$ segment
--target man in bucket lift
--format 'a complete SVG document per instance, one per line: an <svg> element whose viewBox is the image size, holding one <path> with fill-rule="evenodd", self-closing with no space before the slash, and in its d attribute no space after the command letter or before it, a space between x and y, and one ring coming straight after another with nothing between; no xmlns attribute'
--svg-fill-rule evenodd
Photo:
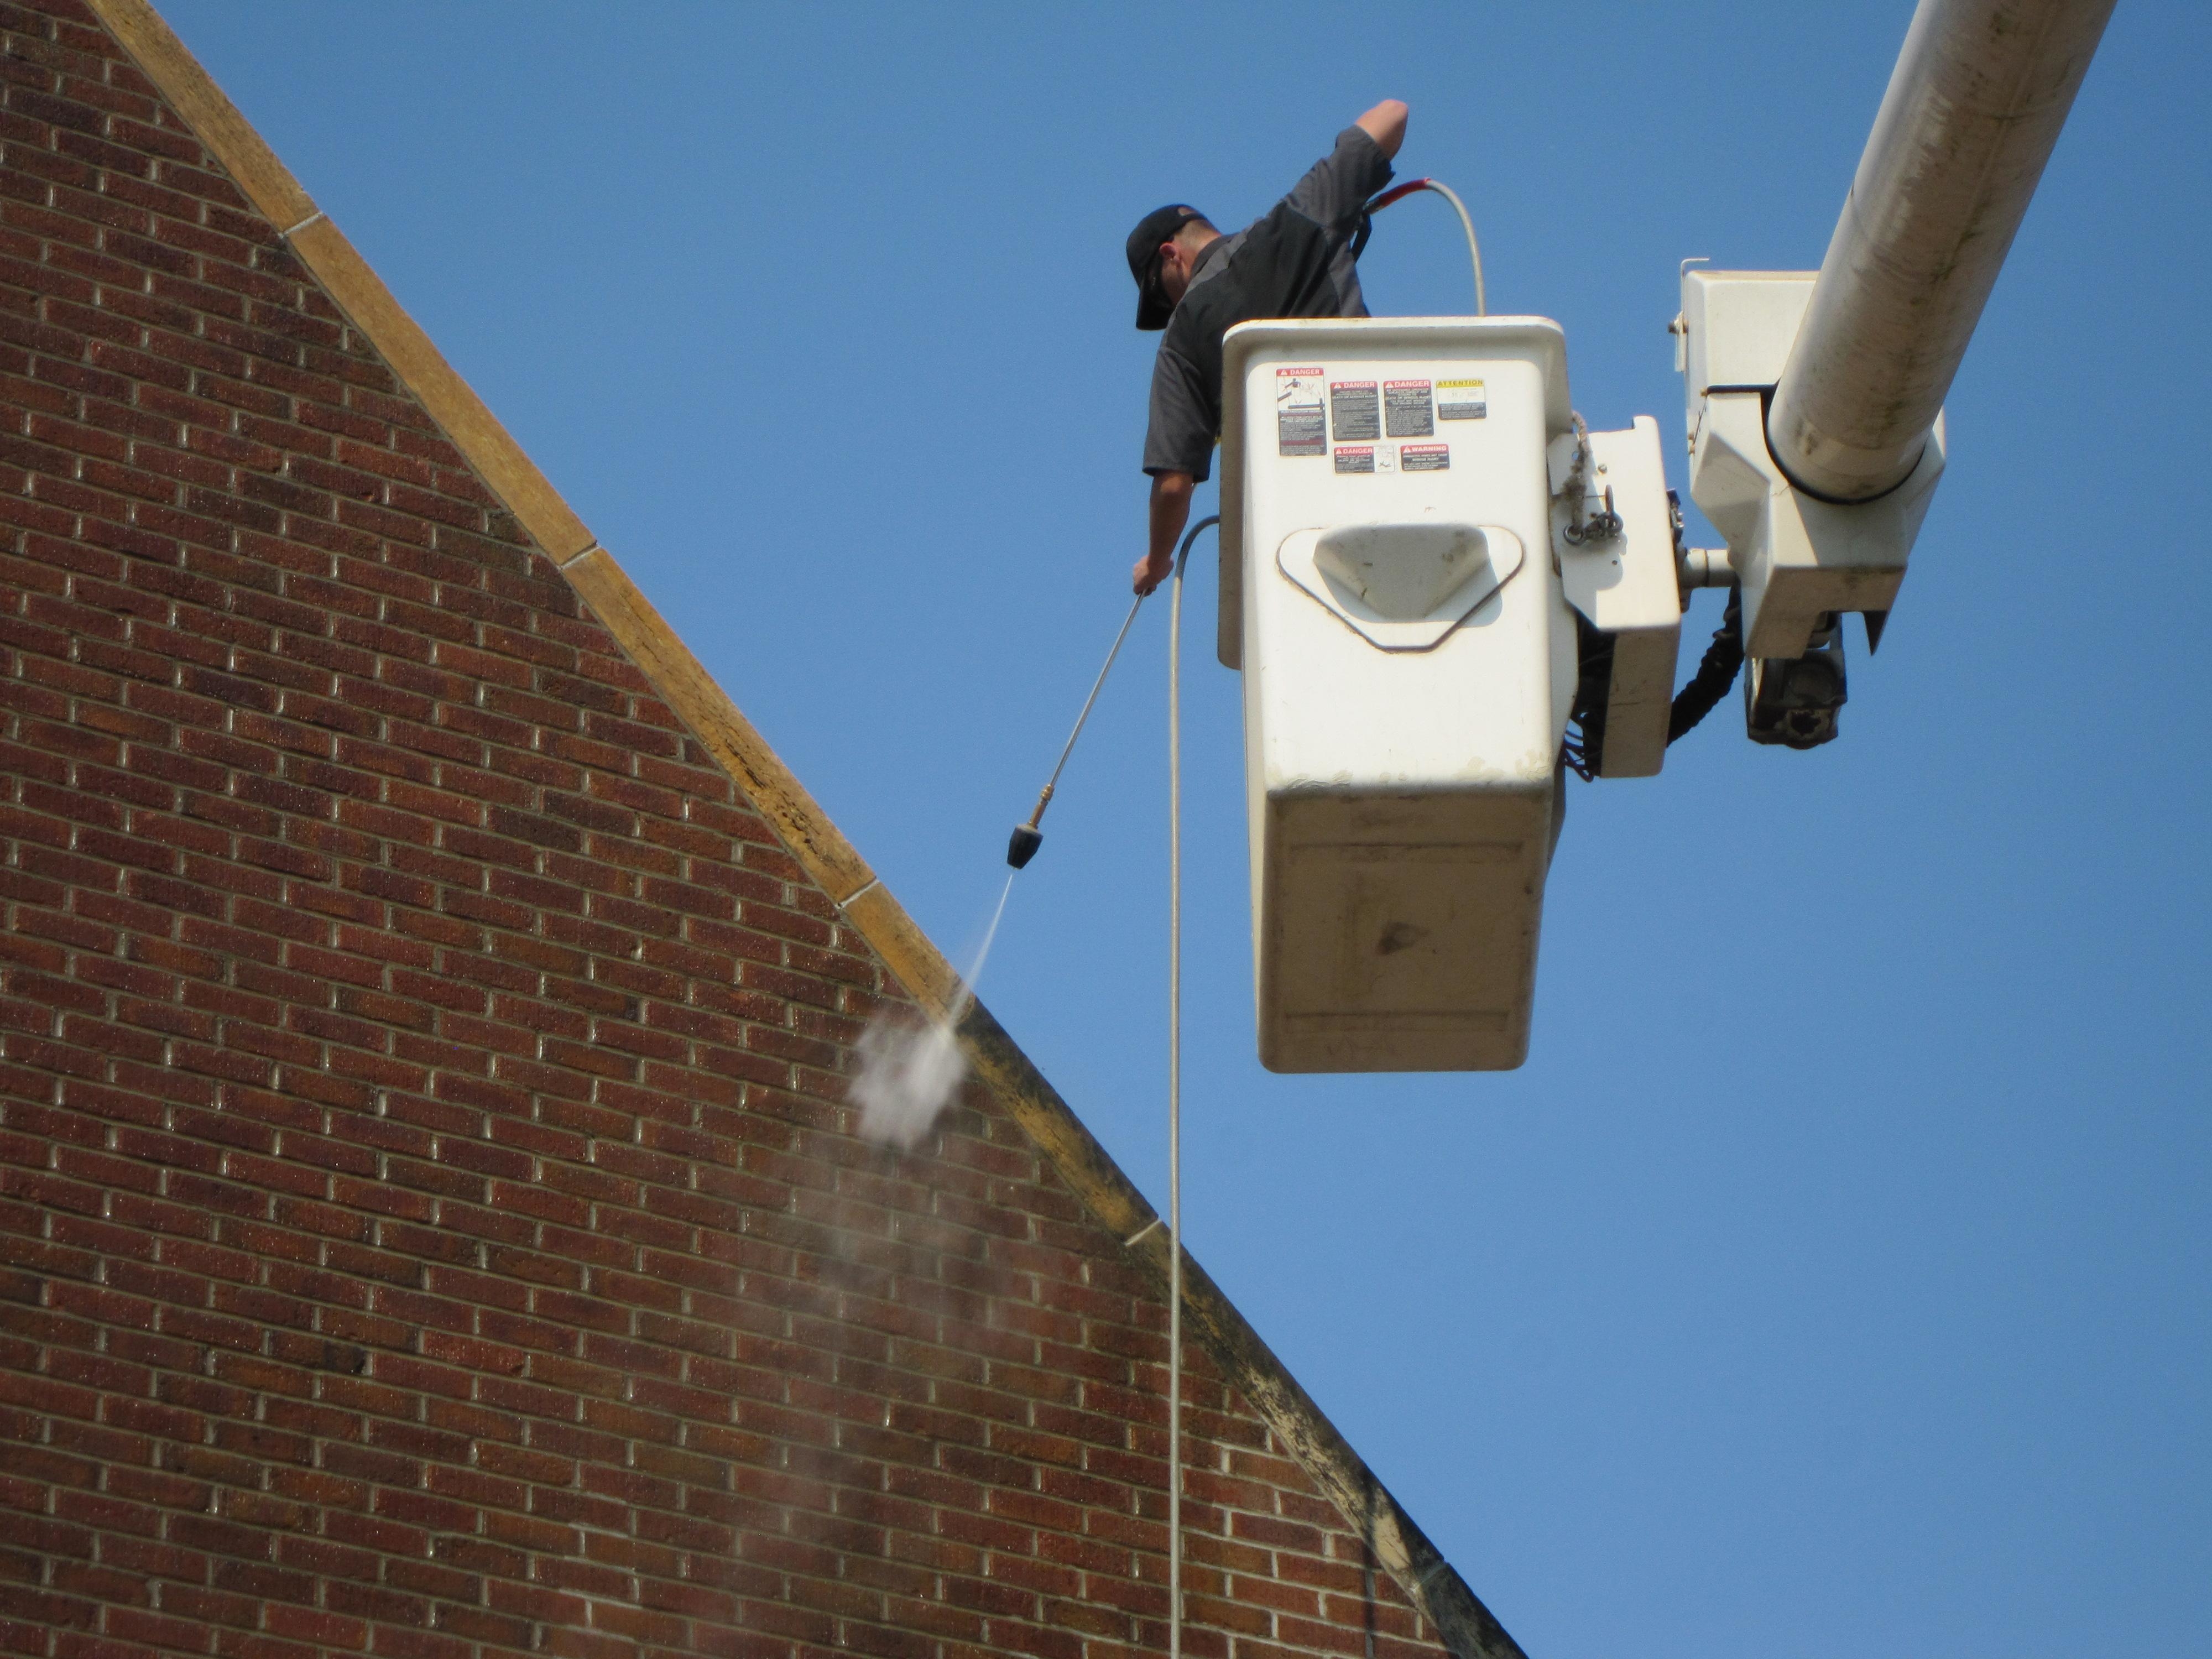
<svg viewBox="0 0 2212 1659"><path fill-rule="evenodd" d="M1194 486L1207 477L1222 417L1223 334L1238 323L1263 319L1366 316L1355 264L1362 207L1392 176L1391 161L1402 143L1409 107L1393 99L1377 104L1338 136L1334 151L1317 163L1267 215L1243 230L1225 237L1194 208L1177 204L1147 214L1128 237L1126 254L1140 294L1136 327L1164 331L1155 363L1143 468L1152 479L1149 514L1149 551L1133 569L1134 592L1149 594L1170 574L1175 546L1186 525Z"/></svg>

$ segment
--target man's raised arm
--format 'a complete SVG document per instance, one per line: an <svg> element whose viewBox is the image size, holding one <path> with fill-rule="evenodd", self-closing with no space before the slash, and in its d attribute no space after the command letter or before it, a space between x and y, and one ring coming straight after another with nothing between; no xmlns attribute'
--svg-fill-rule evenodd
<svg viewBox="0 0 2212 1659"><path fill-rule="evenodd" d="M1379 103L1358 118L1355 124L1374 141L1386 160L1395 158L1402 143L1410 107L1402 100L1387 100Z"/></svg>

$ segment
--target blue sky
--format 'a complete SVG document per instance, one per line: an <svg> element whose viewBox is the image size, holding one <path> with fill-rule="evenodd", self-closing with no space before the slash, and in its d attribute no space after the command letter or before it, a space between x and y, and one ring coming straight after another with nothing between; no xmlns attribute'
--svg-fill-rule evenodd
<svg viewBox="0 0 2212 1659"><path fill-rule="evenodd" d="M1188 680L1187 1230L1193 1249L1532 1655L2153 1654L2195 1650L2212 1607L2212 1442L2204 650L2208 12L2136 0L2118 13L1948 403L1950 460L1879 659L1856 629L1843 740L1805 756L1747 744L1731 701L1647 780L1578 786L1550 887L1532 1060L1507 1076L1274 1078L1254 1057L1237 683L1210 661L1212 593L1199 589ZM1910 15L1909 4L828 8L167 0L176 27L941 945L964 952L999 883L1006 828L1029 807L1123 608L1142 522L1138 454L1150 357L1119 250L1139 213L1179 198L1237 224L1264 210L1355 113L1385 95L1413 106L1401 171L1454 184L1482 232L1492 307L1562 322L1576 403L1595 427L1656 415L1681 485L1669 337L1680 259L1782 270L1818 264ZM1016 891L982 995L1133 1176L1164 1197L1164 614L1149 605ZM1420 198L1383 219L1362 268L1377 313L1464 310L1465 252L1445 207ZM1718 616L1710 594L1685 619L1683 675Z"/></svg>

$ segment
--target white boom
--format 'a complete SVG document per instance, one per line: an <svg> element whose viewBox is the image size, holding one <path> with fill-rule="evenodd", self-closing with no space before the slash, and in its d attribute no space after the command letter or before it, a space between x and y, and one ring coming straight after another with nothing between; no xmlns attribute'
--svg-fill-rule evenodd
<svg viewBox="0 0 2212 1659"><path fill-rule="evenodd" d="M1921 0L1768 412L1767 436L1774 458L1798 487L1836 501L1865 501L1897 487L1912 472L2112 12L2114 0Z"/></svg>

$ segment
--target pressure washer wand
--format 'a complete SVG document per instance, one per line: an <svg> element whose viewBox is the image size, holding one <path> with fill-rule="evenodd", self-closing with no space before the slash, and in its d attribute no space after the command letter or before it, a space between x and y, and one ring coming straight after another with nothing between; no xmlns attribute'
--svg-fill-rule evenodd
<svg viewBox="0 0 2212 1659"><path fill-rule="evenodd" d="M1027 823L1017 824L1011 836L1006 862L1015 870L1024 868L1042 846L1041 821L1053 795L1058 780L1143 602L1145 595L1139 595L1133 604L1076 720L1074 726Z"/></svg>

